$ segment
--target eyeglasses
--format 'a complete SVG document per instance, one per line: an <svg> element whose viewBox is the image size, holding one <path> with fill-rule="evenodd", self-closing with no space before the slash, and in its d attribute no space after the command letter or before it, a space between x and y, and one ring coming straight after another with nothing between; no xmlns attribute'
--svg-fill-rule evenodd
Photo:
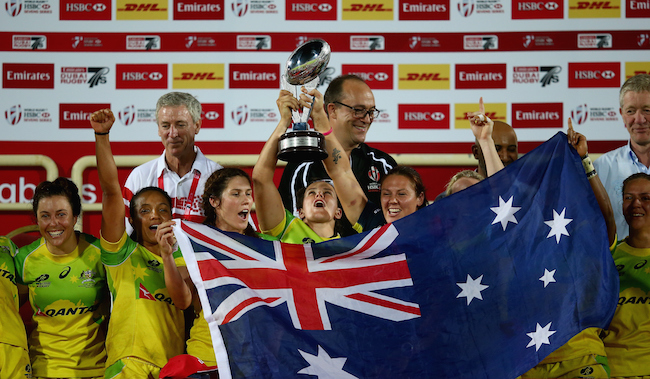
<svg viewBox="0 0 650 379"><path fill-rule="evenodd" d="M356 108L337 101L333 102L336 104L342 105L352 110L355 118L365 118L367 114L371 119L375 119L380 113L379 109L373 108L372 108L368 110L361 108Z"/></svg>

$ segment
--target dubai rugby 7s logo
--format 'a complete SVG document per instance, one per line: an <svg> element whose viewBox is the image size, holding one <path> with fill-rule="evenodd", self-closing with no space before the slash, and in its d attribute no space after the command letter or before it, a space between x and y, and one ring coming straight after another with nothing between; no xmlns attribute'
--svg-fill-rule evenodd
<svg viewBox="0 0 650 379"><path fill-rule="evenodd" d="M232 4L232 10L237 17L242 17L247 13L249 6L249 0L234 0Z"/></svg>
<svg viewBox="0 0 650 379"><path fill-rule="evenodd" d="M574 124L580 125L587 121L588 117L589 111L587 104L581 104L571 111L571 118Z"/></svg>
<svg viewBox="0 0 650 379"><path fill-rule="evenodd" d="M247 122L248 116L248 109L247 105L243 105L238 107L233 111L232 112L232 118L234 122L238 125L242 125Z"/></svg>
<svg viewBox="0 0 650 379"><path fill-rule="evenodd" d="M475 7L475 0L461 0L458 4L458 10L463 17L467 17L471 16L474 11Z"/></svg>
<svg viewBox="0 0 650 379"><path fill-rule="evenodd" d="M124 107L122 110L119 111L118 116L119 120L121 121L123 125L128 126L132 124L135 120L136 113L134 105Z"/></svg>
<svg viewBox="0 0 650 379"><path fill-rule="evenodd" d="M7 0L5 4L5 8L7 12L11 17L15 17L19 15L22 9L23 4L22 0Z"/></svg>
<svg viewBox="0 0 650 379"><path fill-rule="evenodd" d="M21 105L15 105L6 110L5 113L5 118L10 125L15 125L19 123L22 117L22 109Z"/></svg>

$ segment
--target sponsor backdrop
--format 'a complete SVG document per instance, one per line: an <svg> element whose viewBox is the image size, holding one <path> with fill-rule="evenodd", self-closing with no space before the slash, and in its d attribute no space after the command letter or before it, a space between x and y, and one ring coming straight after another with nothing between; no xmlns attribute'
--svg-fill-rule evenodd
<svg viewBox="0 0 650 379"><path fill-rule="evenodd" d="M193 93L204 105L204 124L197 140L207 153L256 153L279 120L275 102L283 66L292 50L312 37L326 39L332 47L331 63L321 78L321 92L334 76L352 72L366 79L373 90L380 113L369 133L368 141L392 153L409 152L467 152L472 139L464 114L476 110L479 97L483 96L489 116L512 124L524 146L534 146L564 128L568 117L592 141L617 141L594 146L620 145L627 135L618 112L618 89L626 78L640 72L650 72L650 1L511 0L2 0L0 43L2 59L0 140L10 153L42 153L56 160L63 175L69 175L69 166L81 155L93 153L93 136L87 120L92 111L110 106L119 118L111 134L118 154L161 153L155 126L155 102L162 93L175 90ZM20 201L18 189L12 195L0 187L1 202ZM96 195L84 199L95 202Z"/></svg>

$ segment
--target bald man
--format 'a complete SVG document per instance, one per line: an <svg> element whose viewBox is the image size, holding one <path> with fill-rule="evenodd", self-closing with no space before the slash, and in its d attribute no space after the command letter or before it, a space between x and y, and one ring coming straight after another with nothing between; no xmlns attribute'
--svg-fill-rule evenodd
<svg viewBox="0 0 650 379"><path fill-rule="evenodd" d="M498 154L504 166L507 166L518 159L518 143L516 134L513 128L507 123L500 121L494 121L494 126L492 136ZM472 147L473 156L478 160L478 173L484 177L487 177L487 174L485 162L482 151L477 142Z"/></svg>

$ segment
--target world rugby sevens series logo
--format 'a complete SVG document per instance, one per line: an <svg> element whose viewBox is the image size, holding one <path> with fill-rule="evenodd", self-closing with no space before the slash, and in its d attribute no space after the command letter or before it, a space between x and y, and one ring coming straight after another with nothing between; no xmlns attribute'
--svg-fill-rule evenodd
<svg viewBox="0 0 650 379"><path fill-rule="evenodd" d="M571 111L571 118L574 124L580 125L587 121L589 112L587 104L581 104Z"/></svg>
<svg viewBox="0 0 650 379"><path fill-rule="evenodd" d="M15 17L19 15L22 9L23 4L21 0L7 0L5 4L5 8L7 12L11 17Z"/></svg>
<svg viewBox="0 0 650 379"><path fill-rule="evenodd" d="M475 8L475 0L461 0L458 4L458 10L463 17L469 17L473 12Z"/></svg>
<svg viewBox="0 0 650 379"><path fill-rule="evenodd" d="M120 121L121 121L123 125L128 126L132 124L135 120L136 113L134 105L129 105L131 106L127 106L118 112L118 117Z"/></svg>
<svg viewBox="0 0 650 379"><path fill-rule="evenodd" d="M234 122L238 125L242 125L247 122L248 116L248 109L247 105L243 105L238 107L233 111L232 112L232 118Z"/></svg>
<svg viewBox="0 0 650 379"><path fill-rule="evenodd" d="M21 105L15 105L6 110L5 113L5 117L7 121L10 125L15 125L19 123L22 117L22 109Z"/></svg>
<svg viewBox="0 0 650 379"><path fill-rule="evenodd" d="M247 13L249 6L249 0L235 0L232 4L232 10L237 17L242 17Z"/></svg>

